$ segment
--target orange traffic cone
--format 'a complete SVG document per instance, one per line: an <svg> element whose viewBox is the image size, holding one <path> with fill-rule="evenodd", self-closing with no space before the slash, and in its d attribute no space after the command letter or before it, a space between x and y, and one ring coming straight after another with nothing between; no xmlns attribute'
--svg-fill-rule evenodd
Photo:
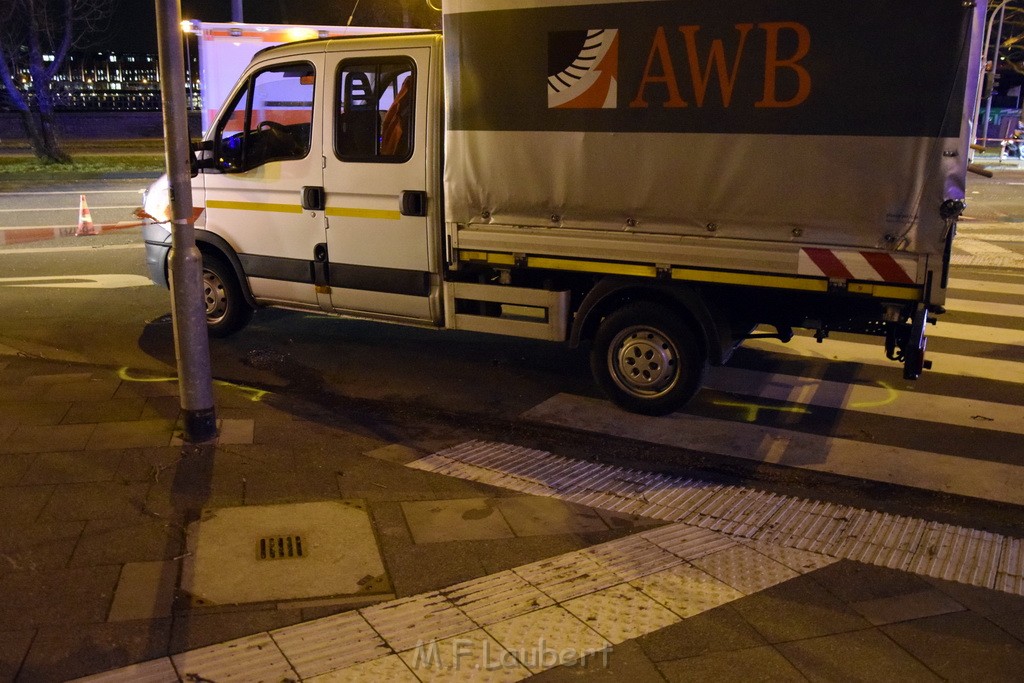
<svg viewBox="0 0 1024 683"><path fill-rule="evenodd" d="M78 223L75 236L86 236L97 235L98 232L93 223L90 211L87 204L85 194L80 194L80 205Z"/></svg>

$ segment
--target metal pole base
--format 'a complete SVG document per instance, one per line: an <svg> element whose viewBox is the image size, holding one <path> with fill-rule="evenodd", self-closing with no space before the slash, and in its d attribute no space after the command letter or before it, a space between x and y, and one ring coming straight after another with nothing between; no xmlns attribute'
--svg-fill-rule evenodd
<svg viewBox="0 0 1024 683"><path fill-rule="evenodd" d="M184 429L183 440L188 443L204 443L212 441L217 437L217 430L215 409L204 409L202 410L183 410L183 421Z"/></svg>

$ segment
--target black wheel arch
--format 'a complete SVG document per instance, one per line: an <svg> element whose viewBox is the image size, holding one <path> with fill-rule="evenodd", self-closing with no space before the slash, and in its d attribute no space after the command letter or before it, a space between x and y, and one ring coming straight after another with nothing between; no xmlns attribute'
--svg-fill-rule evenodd
<svg viewBox="0 0 1024 683"><path fill-rule="evenodd" d="M204 230L197 230L195 239L198 248L202 254L209 254L221 257L230 265L247 303L254 309L259 307L250 290L248 281L237 254L228 242L219 236Z"/></svg>
<svg viewBox="0 0 1024 683"><path fill-rule="evenodd" d="M629 303L642 301L661 305L677 313L691 326L699 344L703 347L711 364L720 365L728 359L733 343L729 331L730 327L723 313L716 308L709 305L700 292L690 285L682 283L662 283L613 277L601 280L588 292L578 308L574 317L569 340L570 347L575 348L585 341L592 340L602 319L615 310Z"/></svg>

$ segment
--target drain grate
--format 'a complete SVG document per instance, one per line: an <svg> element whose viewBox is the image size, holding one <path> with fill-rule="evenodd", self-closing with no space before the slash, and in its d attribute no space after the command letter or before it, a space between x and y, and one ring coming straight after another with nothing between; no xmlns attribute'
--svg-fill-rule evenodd
<svg viewBox="0 0 1024 683"><path fill-rule="evenodd" d="M305 557L301 535L296 535L261 537L257 545L257 559L262 560L287 559L300 559Z"/></svg>

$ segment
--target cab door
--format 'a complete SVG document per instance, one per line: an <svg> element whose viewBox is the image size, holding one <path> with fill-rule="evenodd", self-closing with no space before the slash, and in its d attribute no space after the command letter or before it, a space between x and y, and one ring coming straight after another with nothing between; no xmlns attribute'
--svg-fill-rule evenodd
<svg viewBox="0 0 1024 683"><path fill-rule="evenodd" d="M332 306L339 312L410 321L436 322L440 314L437 298L437 248L430 221L437 219L436 189L428 187L428 166L435 157L430 148L436 143L427 132L435 120L428 109L432 51L428 45L406 48L353 50L338 56L331 74L332 95L324 139L328 274Z"/></svg>
<svg viewBox="0 0 1024 683"><path fill-rule="evenodd" d="M225 240L237 255L254 297L260 302L316 306L317 296L313 270L315 248L324 241L325 219L319 197L305 188L319 189L322 183L322 115L316 101L324 60L323 54L300 55L255 68L239 85L223 110L212 132L212 165L204 170L205 202L205 227Z"/></svg>

